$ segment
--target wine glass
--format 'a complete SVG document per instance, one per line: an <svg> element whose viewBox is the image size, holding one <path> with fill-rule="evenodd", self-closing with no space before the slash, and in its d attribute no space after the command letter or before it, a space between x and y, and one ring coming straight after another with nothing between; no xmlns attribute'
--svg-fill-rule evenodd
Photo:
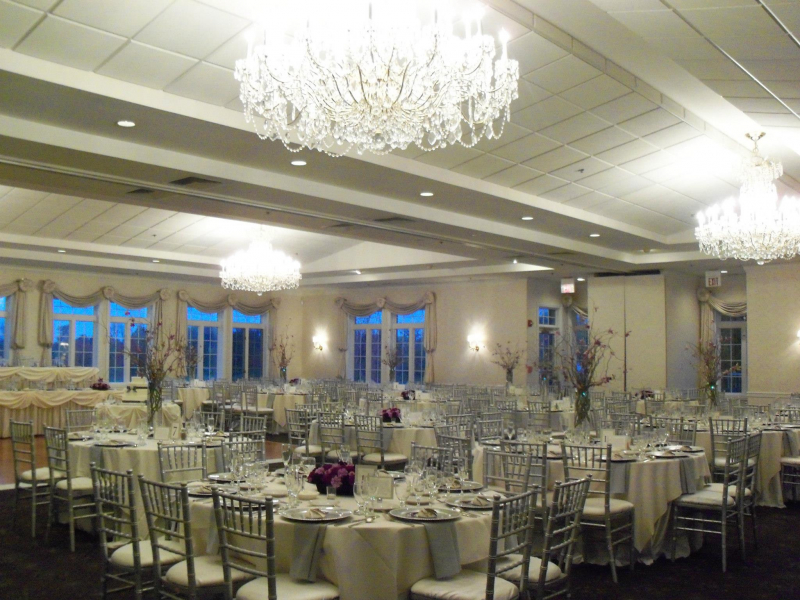
<svg viewBox="0 0 800 600"><path fill-rule="evenodd" d="M287 467L284 477L284 480L290 500L289 503L289 507L296 507L299 503L297 497L303 485L298 469L291 467Z"/></svg>
<svg viewBox="0 0 800 600"><path fill-rule="evenodd" d="M366 515L366 511L365 507L366 501L364 485L364 479L367 477L362 475L362 477L356 479L353 486L353 495L358 507L354 514L361 515Z"/></svg>
<svg viewBox="0 0 800 600"><path fill-rule="evenodd" d="M291 444L281 444L282 462L283 460L284 470L287 471L290 465L293 461L294 455L294 450Z"/></svg>
<svg viewBox="0 0 800 600"><path fill-rule="evenodd" d="M406 508L406 501L408 497L411 490L410 486L407 480L400 480L399 478L394 481L395 490L395 494L399 501L401 510L402 509Z"/></svg>
<svg viewBox="0 0 800 600"><path fill-rule="evenodd" d="M316 461L314 457L303 457L301 460L301 469L303 474L307 477L316 469Z"/></svg>
<svg viewBox="0 0 800 600"><path fill-rule="evenodd" d="M369 517L373 516L373 507L377 501L378 481L378 477L368 475L362 478L363 486L363 494L366 498L365 512L365 516Z"/></svg>

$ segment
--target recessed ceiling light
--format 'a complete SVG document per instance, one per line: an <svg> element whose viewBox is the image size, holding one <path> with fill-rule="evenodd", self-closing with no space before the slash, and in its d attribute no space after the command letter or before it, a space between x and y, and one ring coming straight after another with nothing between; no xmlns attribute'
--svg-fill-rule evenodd
<svg viewBox="0 0 800 600"><path fill-rule="evenodd" d="M593 233L588 236L591 238L596 238L600 237L600 234L596 233Z"/></svg>
<svg viewBox="0 0 800 600"><path fill-rule="evenodd" d="M534 219L534 217L530 216L525 216L521 217L521 220L526 221L530 221Z"/></svg>
<svg viewBox="0 0 800 600"><path fill-rule="evenodd" d="M354 270L353 273L357 275L361 275L362 274L360 270Z"/></svg>
<svg viewBox="0 0 800 600"><path fill-rule="evenodd" d="M518 260L516 258L514 259L513 260L513 264L518 264Z"/></svg>
<svg viewBox="0 0 800 600"><path fill-rule="evenodd" d="M295 161L291 161L291 165L296 166L306 166L307 164L307 162L303 160L293 160Z"/></svg>
<svg viewBox="0 0 800 600"><path fill-rule="evenodd" d="M578 277L577 280L578 282L582 282L586 281L586 279L582 277Z"/></svg>
<svg viewBox="0 0 800 600"><path fill-rule="evenodd" d="M119 120L121 121L117 121L117 125L124 128L131 128L136 126L135 122L130 120Z"/></svg>
<svg viewBox="0 0 800 600"><path fill-rule="evenodd" d="M152 259L152 262L155 263L160 263L160 260L158 259Z"/></svg>
<svg viewBox="0 0 800 600"><path fill-rule="evenodd" d="M420 196L425 197L430 197L434 196L434 193L432 192L426 191L420 193Z"/></svg>
<svg viewBox="0 0 800 600"><path fill-rule="evenodd" d="M66 250L64 249L58 249L57 252L60 253L66 253Z"/></svg>
<svg viewBox="0 0 800 600"><path fill-rule="evenodd" d="M726 270L721 270L720 273L722 274L726 274L729 272Z"/></svg>

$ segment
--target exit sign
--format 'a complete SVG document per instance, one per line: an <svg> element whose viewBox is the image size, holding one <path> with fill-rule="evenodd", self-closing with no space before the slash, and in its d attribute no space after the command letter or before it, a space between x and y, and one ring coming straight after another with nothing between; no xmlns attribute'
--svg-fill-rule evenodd
<svg viewBox="0 0 800 600"><path fill-rule="evenodd" d="M710 288L721 287L721 271L705 271L705 287Z"/></svg>
<svg viewBox="0 0 800 600"><path fill-rule="evenodd" d="M575 280L571 278L567 279L561 279L561 294L575 294Z"/></svg>

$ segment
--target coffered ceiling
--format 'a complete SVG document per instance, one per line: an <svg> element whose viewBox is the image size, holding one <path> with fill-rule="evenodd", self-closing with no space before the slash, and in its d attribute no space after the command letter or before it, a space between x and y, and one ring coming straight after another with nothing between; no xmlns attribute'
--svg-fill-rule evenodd
<svg viewBox="0 0 800 600"><path fill-rule="evenodd" d="M258 223L267 225L276 244L302 259L306 284L469 276L583 275L595 272L667 268L693 271L720 265L699 255L693 234L696 212L737 193L734 167L746 151L744 133L758 129L769 133L762 148L785 164L781 193L800 191L799 58L800 2L755 0L488 0L484 30L510 32L509 54L520 62L520 95L501 136L468 149L459 146L425 153L413 146L384 157L351 155L335 158L309 151L299 153L308 165L294 168L289 162L298 158L278 143L260 141L243 119L232 67L246 52L246 35L265 3L252 0L0 0L0 184L0 259L16 262L75 264L213 278L218 259L245 245ZM120 118L136 121L135 129L118 128ZM475 2L456 2L463 10Z"/></svg>

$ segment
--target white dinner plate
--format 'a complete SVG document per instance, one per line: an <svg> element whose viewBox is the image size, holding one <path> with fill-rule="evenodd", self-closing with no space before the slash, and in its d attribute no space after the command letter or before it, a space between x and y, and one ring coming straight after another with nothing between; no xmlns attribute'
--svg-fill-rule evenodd
<svg viewBox="0 0 800 600"><path fill-rule="evenodd" d="M463 494L453 499L445 500L443 502L449 506L463 509L472 510L492 510L492 499L485 496L474 494ZM475 498L482 498L486 499L488 503L484 505L482 504L478 505L474 504Z"/></svg>
<svg viewBox="0 0 800 600"><path fill-rule="evenodd" d="M648 452L646 456L662 459L682 458L691 456L687 452L673 451L658 451L656 452Z"/></svg>
<svg viewBox="0 0 800 600"><path fill-rule="evenodd" d="M308 507L289 509L281 513L281 517L286 520L298 522L313 522L317 523L341 521L351 516L353 511L327 506L329 507Z"/></svg>
<svg viewBox="0 0 800 600"><path fill-rule="evenodd" d="M454 486L450 489L453 493L470 492L474 492L479 490L483 488L482 484L478 482L464 480L466 481L461 481L458 487ZM446 492L447 488L443 486L439 488L439 492Z"/></svg>
<svg viewBox="0 0 800 600"><path fill-rule="evenodd" d="M452 521L461 518L461 512L450 508L410 508L390 510L389 514L398 520L410 522L431 522ZM428 516L422 511L433 511L436 516Z"/></svg>

